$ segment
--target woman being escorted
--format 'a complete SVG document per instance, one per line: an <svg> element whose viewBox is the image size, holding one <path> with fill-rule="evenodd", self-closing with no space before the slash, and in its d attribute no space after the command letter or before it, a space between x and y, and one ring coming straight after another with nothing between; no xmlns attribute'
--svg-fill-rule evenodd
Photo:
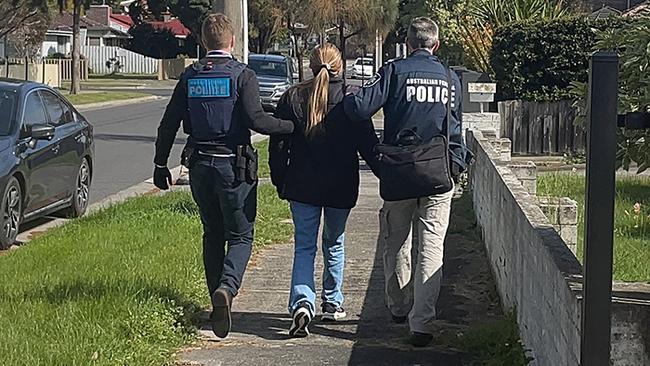
<svg viewBox="0 0 650 366"><path fill-rule="evenodd" d="M348 120L340 103L346 93L342 77L344 66L339 50L331 43L315 48L310 59L310 67L314 74L314 78L294 86L285 93L276 110L276 117L293 121L296 127L292 135L272 137L269 149L272 180L281 198L289 200L295 229L295 247L289 308L294 320L289 332L293 337L306 337L309 333L308 326L316 313L314 267L321 216L325 216L322 243L324 266L321 300L322 319L335 321L344 318L342 286L343 282L345 227L350 211L356 204L359 191L359 166L358 151L371 167L376 166L372 150L378 141L371 121L353 122Z"/></svg>

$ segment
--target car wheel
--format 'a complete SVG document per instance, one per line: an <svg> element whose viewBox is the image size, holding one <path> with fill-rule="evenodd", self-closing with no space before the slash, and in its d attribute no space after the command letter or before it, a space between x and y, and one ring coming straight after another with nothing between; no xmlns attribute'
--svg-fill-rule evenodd
<svg viewBox="0 0 650 366"><path fill-rule="evenodd" d="M19 228L22 217L23 203L21 189L18 180L12 177L9 181L2 196L2 202L0 202L0 249L7 249L14 244L17 236L19 232Z"/></svg>
<svg viewBox="0 0 650 366"><path fill-rule="evenodd" d="M88 208L90 195L89 194L91 178L91 172L88 160L84 158L79 168L76 184L71 203L71 206L64 210L63 213L65 216L73 218L83 216Z"/></svg>

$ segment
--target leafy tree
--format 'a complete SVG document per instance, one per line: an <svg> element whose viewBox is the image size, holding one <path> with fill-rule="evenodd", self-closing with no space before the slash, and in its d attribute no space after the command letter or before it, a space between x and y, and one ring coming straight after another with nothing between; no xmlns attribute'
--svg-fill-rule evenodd
<svg viewBox="0 0 650 366"><path fill-rule="evenodd" d="M0 38L4 37L20 28L28 29L29 27L41 25L44 19L49 16L48 0L0 0Z"/></svg>
<svg viewBox="0 0 650 366"><path fill-rule="evenodd" d="M253 51L257 53L264 53L275 39L282 27L283 13L280 3L276 0L253 0L248 3L249 7L248 11L249 17L249 31L250 45Z"/></svg>
<svg viewBox="0 0 650 366"><path fill-rule="evenodd" d="M394 24L398 9L398 0L307 0L305 5L306 13L306 17L314 30L321 31L333 26L336 30L338 34L339 46L345 59L346 45L347 40L362 33L373 33L378 29L383 35L390 30Z"/></svg>
<svg viewBox="0 0 650 366"><path fill-rule="evenodd" d="M645 17L616 28L611 28L600 32L596 49L618 50L620 55L619 78L619 113L640 112L650 112L650 31L650 17ZM650 130L643 130L621 129L618 135L618 145L617 160L618 166L628 170L633 162L638 165L638 174L650 169ZM584 112L586 105L586 95L587 85L583 83L575 83L574 91L578 97L577 105L583 113L578 113L584 118Z"/></svg>
<svg viewBox="0 0 650 366"><path fill-rule="evenodd" d="M59 11L69 10L72 7L73 23L73 36L72 59L72 76L71 81L70 94L78 94L80 90L81 67L80 60L80 21L82 10L90 8L90 0L57 0Z"/></svg>
<svg viewBox="0 0 650 366"><path fill-rule="evenodd" d="M179 54L183 53L183 49L179 45L178 40L172 32L167 29L157 29L147 23L143 23L130 28L129 33L132 37L127 48L135 52L151 57L161 59L172 58L176 58Z"/></svg>

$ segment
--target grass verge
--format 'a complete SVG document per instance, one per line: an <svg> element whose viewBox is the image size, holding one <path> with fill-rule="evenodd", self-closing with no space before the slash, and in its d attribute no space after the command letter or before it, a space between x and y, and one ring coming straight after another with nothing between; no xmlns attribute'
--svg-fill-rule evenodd
<svg viewBox="0 0 650 366"><path fill-rule="evenodd" d="M105 102L123 100L146 97L148 94L133 92L91 92L87 93L83 93L74 95L63 94L73 105L77 106L85 104Z"/></svg>
<svg viewBox="0 0 650 366"><path fill-rule="evenodd" d="M617 178L615 213L614 279L622 281L650 281L650 228L650 178L629 176ZM584 246L584 211L585 189L585 176L570 174L551 174L538 177L538 194L565 197L569 197L578 202L578 220L579 225L578 238L578 259L582 261Z"/></svg>
<svg viewBox="0 0 650 366"><path fill-rule="evenodd" d="M258 152L258 174L260 178L270 178L270 168L268 163L269 155L268 149L269 145L269 138L254 144L254 146Z"/></svg>
<svg viewBox="0 0 650 366"><path fill-rule="evenodd" d="M158 74L132 74L127 73L127 74L89 74L89 80L158 80Z"/></svg>
<svg viewBox="0 0 650 366"><path fill-rule="evenodd" d="M527 355L528 351L524 346L520 339L518 327L516 320L516 314L514 310L506 314L504 318L470 328L467 332L458 337L458 343L461 349L469 355L470 365L483 366L526 366L534 359Z"/></svg>
<svg viewBox="0 0 650 366"><path fill-rule="evenodd" d="M196 207L188 193L171 193L161 197L143 197L131 200L48 232L20 250L9 252L0 258L0 339L0 365L169 365L174 351L194 338L195 328L190 318L209 301L205 293L201 254L201 228ZM287 205L278 199L272 186L261 186L259 190L259 210L256 237L256 246L288 240L292 226L280 223L290 217Z"/></svg>

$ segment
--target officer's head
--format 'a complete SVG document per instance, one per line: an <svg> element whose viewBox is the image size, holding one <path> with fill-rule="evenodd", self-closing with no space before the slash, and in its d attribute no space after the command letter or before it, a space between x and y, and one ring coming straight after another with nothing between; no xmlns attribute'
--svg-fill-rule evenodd
<svg viewBox="0 0 650 366"><path fill-rule="evenodd" d="M424 49L434 52L439 48L439 27L434 21L426 17L419 17L412 20L407 33L407 44L411 50Z"/></svg>
<svg viewBox="0 0 650 366"><path fill-rule="evenodd" d="M202 23L201 32L201 37L203 45L208 51L218 50L222 50L230 52L234 49L235 43L234 28L229 18L223 14L218 13L208 15Z"/></svg>

